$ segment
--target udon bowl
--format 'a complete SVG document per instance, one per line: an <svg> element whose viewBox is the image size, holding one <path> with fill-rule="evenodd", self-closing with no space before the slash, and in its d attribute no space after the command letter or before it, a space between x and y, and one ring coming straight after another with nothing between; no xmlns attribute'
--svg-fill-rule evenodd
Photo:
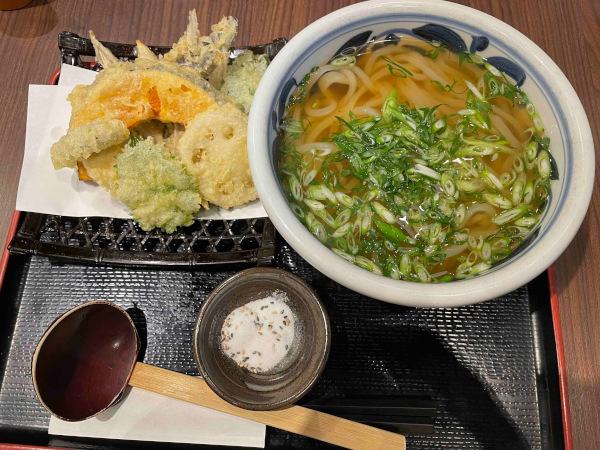
<svg viewBox="0 0 600 450"><path fill-rule="evenodd" d="M289 42L271 63L256 92L250 115L248 133L249 158L254 181L261 200L273 224L291 246L315 268L346 287L373 298L402 305L420 307L452 307L476 303L497 297L524 285L545 270L565 249L574 237L584 218L590 201L593 186L595 159L591 132L587 118L577 94L556 64L534 43L515 29L495 18L471 8L439 0L377 0L360 3L338 10L309 25ZM551 181L551 193L547 208L533 233L510 255L479 276L464 280L432 284L395 280L372 273L339 257L317 240L292 212L280 186L276 158L278 128L282 121L287 100L304 75L313 67L340 53L348 54L370 40L385 37L392 34L411 35L427 40L441 42L449 48L478 54L503 71L526 92L542 119L551 143L550 149L558 169L558 178Z"/></svg>

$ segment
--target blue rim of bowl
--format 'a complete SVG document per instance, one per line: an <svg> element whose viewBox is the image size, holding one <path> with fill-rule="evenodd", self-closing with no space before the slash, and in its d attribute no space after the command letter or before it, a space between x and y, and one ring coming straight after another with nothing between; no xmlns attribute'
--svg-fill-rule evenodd
<svg viewBox="0 0 600 450"><path fill-rule="evenodd" d="M510 60L515 61L526 68L528 76L537 87L552 111L559 127L565 158L562 176L561 195L551 217L545 227L544 233L539 234L535 239L536 243L540 241L554 225L570 191L573 177L573 156L567 144L573 138L582 137L580 145L585 150L592 140L588 122L582 107L574 91L576 101L570 115L566 114L560 102L540 72L528 61L523 60L524 49L519 50L492 36L492 45L495 49L504 53ZM278 79L288 80L299 67L318 50L328 43L330 39L348 33L354 29L362 29L377 24L410 22L435 23L452 26L457 30L478 35L488 35L489 32L468 24L432 13L418 13L394 12L376 15L365 19L354 19L340 28L320 36L319 41L308 45L302 60L297 60L286 69L284 76L278 75ZM527 38L506 24L486 14L464 6L441 2L446 6L479 14L491 21L496 35L506 34L507 30L497 29L505 27L522 37L527 45L533 46L536 51L533 55L548 71L556 72L568 86L572 88L560 70L546 54ZM481 289L472 289L466 295L473 297L466 301L460 299L455 291L453 300L446 304L435 293L429 292L423 296L430 298L423 306L454 306L470 304L491 298L481 293ZM578 229L586 213L578 209L576 226L567 227L570 232L564 236L570 236L570 240L563 239L558 251L550 248L545 256L550 256L545 267L538 266L535 271L530 271L526 282L538 275L564 250ZM506 267L506 265L526 256L536 245L530 245L512 259L487 272L483 276ZM504 287L497 286L500 280L496 280L495 295L500 295L518 287L514 281L510 283L507 279ZM276 111L279 98L282 93L282 82L271 100L268 112ZM572 117L578 126L578 130L573 131L564 117ZM269 126L265 136L268 142L272 142L275 131ZM581 198L585 201L591 197L592 184L589 184L589 192L586 190ZM385 301L416 306L418 302L389 300ZM272 171L278 181L277 172L274 166L274 159L270 158ZM354 5L332 13L334 14L356 8L360 5ZM593 179L593 167L583 174ZM429 6L442 6L440 2L425 2ZM407 282L399 281L395 283L403 283L405 292L412 290L406 286ZM411 7L415 5L414 1L403 4L411 3ZM550 211L547 207L545 215ZM470 279L461 283L469 283ZM384 2L372 2L375 4Z"/></svg>

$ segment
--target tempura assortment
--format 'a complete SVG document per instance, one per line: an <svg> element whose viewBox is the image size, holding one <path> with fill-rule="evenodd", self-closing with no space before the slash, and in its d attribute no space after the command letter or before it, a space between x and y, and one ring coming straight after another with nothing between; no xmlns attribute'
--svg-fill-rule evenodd
<svg viewBox="0 0 600 450"><path fill-rule="evenodd" d="M196 13L194 9L189 15L189 23L185 33L167 54L159 57L141 42L137 41L137 59L133 62L120 61L90 33L97 60L104 67L92 84L76 86L68 97L73 107L68 132L50 148L54 169L77 168L81 180L93 180L130 209L133 217L145 231L158 227L170 233L179 226L190 225L201 207L208 208L210 203L228 209L257 199L248 164L246 137L248 114L255 89L268 64L267 56L244 52L229 65L229 49L237 33L237 20L225 16L212 30L210 36L202 36L199 30Z"/></svg>

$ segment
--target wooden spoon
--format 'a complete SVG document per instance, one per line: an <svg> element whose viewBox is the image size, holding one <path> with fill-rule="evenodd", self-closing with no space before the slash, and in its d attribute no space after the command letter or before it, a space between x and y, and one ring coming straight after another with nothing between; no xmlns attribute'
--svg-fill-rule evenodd
<svg viewBox="0 0 600 450"><path fill-rule="evenodd" d="M112 303L95 301L77 307L57 319L43 336L35 351L32 364L32 375L37 395L44 407L52 414L64 420L77 421L92 417L118 402L128 385L254 421L347 448L360 449L406 449L405 438L401 435L298 406L272 411L251 411L231 405L212 392L204 380L141 363L136 361L140 345L135 326L126 312Z"/></svg>

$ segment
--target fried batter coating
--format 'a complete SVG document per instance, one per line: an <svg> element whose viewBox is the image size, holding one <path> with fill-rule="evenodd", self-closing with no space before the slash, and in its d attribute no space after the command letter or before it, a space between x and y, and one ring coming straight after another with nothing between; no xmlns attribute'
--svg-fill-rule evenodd
<svg viewBox="0 0 600 450"><path fill-rule="evenodd" d="M267 55L255 55L251 51L247 51L238 56L234 61L232 65L228 67L221 90L222 93L234 99L243 110L248 114L256 90L261 79L266 70L269 63Z"/></svg>
<svg viewBox="0 0 600 450"><path fill-rule="evenodd" d="M223 17L219 23L212 26L212 33L208 36L201 36L198 26L196 11L194 8L189 14L189 22L185 33L173 47L171 51L164 55L164 60L176 63L180 65L192 68L204 77L208 77L216 67L220 66L223 61L227 61L229 57L229 49L237 33L237 20L231 17Z"/></svg>
<svg viewBox="0 0 600 450"><path fill-rule="evenodd" d="M72 128L59 141L52 145L50 152L53 165L56 170L67 167L74 168L77 162L87 159L90 155L126 141L129 137L129 131L126 125L122 121L115 119L109 120L101 118L80 125Z"/></svg>
<svg viewBox="0 0 600 450"><path fill-rule="evenodd" d="M247 143L246 139L248 119L234 104L229 103L220 107L213 108L199 115L190 122L178 144L177 153L189 173L195 177L202 197L214 204L224 208L228 208L241 205L257 198L257 193L252 181L247 154Z"/></svg>
<svg viewBox="0 0 600 450"><path fill-rule="evenodd" d="M190 21L184 35L167 55L157 58L147 46L137 40L138 57L134 63L120 61L90 33L98 60L104 67L91 85L76 87L68 98L72 105L71 128L102 117L120 119L130 128L138 123L155 118L165 122L181 123L185 125L196 115L216 103L221 104L226 103L226 98L210 85L205 79L217 66L223 73L229 57L229 48L237 32L237 21L231 17L225 18L212 27L213 31L210 36L202 37L199 31L195 10L190 13Z"/></svg>
<svg viewBox="0 0 600 450"><path fill-rule="evenodd" d="M128 64L125 69L121 64L102 71L93 83L85 88L85 92L79 88L68 97L73 106L70 127L75 127L100 118L119 119L129 128L145 120L158 119L164 122L180 123L185 125L195 116L216 104L214 97L197 85L180 76L162 70L137 70L134 64ZM128 70L129 66L135 70Z"/></svg>
<svg viewBox="0 0 600 450"><path fill-rule="evenodd" d="M153 120L149 121L143 122L130 130L132 136L145 140L150 136L156 144L165 144L165 149L170 153L176 155L176 149L178 141L185 131L185 127L183 125L174 123L163 123L158 120Z"/></svg>
<svg viewBox="0 0 600 450"><path fill-rule="evenodd" d="M156 227L161 227L166 233L173 233L178 226L192 225L194 215L200 208L201 198L196 185L179 160L167 152L164 145L155 145L151 137L132 146L126 146L121 154L116 155L118 179L116 183L115 197L130 208L134 219L138 222L142 229L148 231Z"/></svg>
<svg viewBox="0 0 600 450"><path fill-rule="evenodd" d="M107 190L114 196L116 189L116 184L118 177L116 166L117 161L116 156L122 152L124 145L120 144L106 149L98 153L93 154L85 160L82 163L88 176L99 185ZM184 127L179 124L165 124L157 120L152 120L139 124L130 130L130 139L140 139L144 140L150 137L155 144L164 144L167 151L174 154L179 139L182 135L184 131Z"/></svg>
<svg viewBox="0 0 600 450"><path fill-rule="evenodd" d="M109 50L102 44L97 40L95 34L91 30L89 31L90 39L94 48L97 61L102 65L104 69L108 68L113 65L120 63L117 57L113 55L111 51Z"/></svg>
<svg viewBox="0 0 600 450"><path fill-rule="evenodd" d="M118 177L117 171L115 167L116 163L116 156L122 152L123 146L121 145L117 145L108 148L98 153L92 155L82 162L89 177L102 187L109 191L113 196L116 189L116 184Z"/></svg>
<svg viewBox="0 0 600 450"><path fill-rule="evenodd" d="M157 55L148 48L145 44L138 40L136 40L137 59L140 60L144 60L144 59L152 61L157 61L158 59Z"/></svg>

